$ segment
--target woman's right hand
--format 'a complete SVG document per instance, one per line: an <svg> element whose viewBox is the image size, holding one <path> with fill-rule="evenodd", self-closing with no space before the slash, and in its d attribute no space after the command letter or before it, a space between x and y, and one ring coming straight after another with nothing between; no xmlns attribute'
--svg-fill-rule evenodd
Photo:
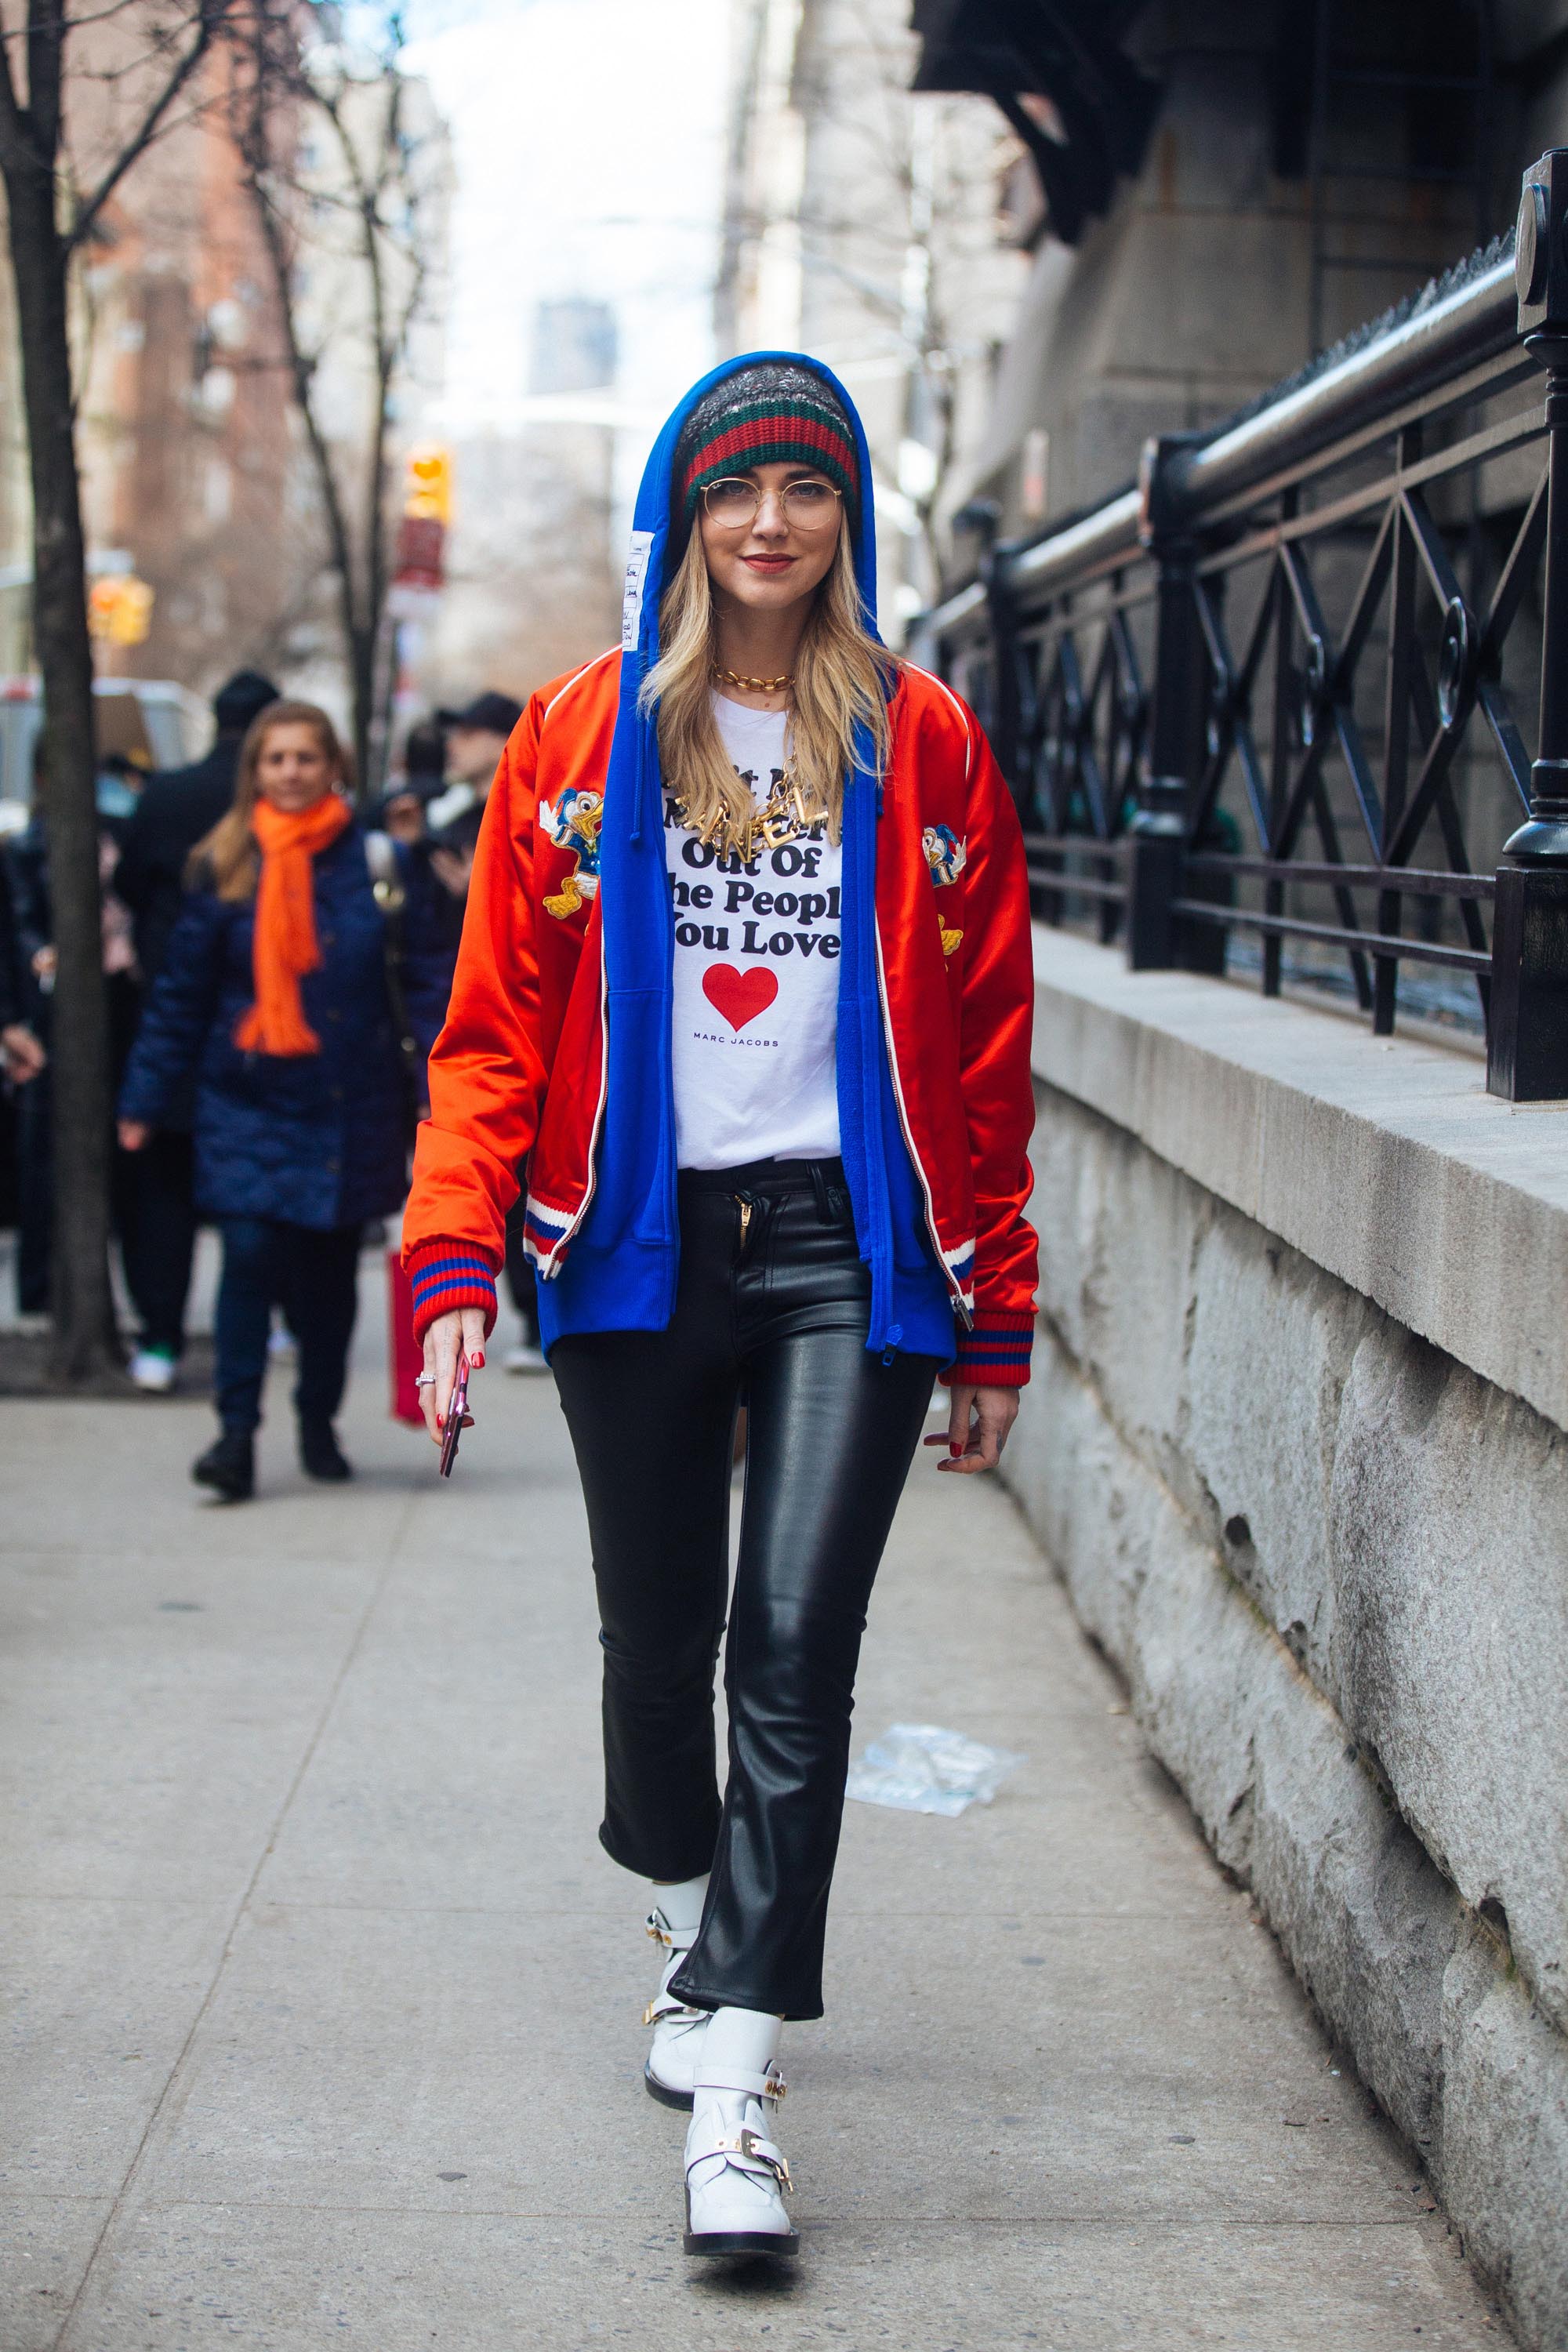
<svg viewBox="0 0 1568 2352"><path fill-rule="evenodd" d="M459 1346L467 1354L471 1371L484 1369L485 1316L482 1308L466 1307L449 1311L437 1318L427 1328L424 1339L424 1370L427 1380L419 1391L426 1424L433 1441L439 1445L443 1437L446 1415L455 1381Z"/></svg>
<svg viewBox="0 0 1568 2352"><path fill-rule="evenodd" d="M147 1122L121 1118L118 1123L118 1138L121 1149L134 1154L143 1149L150 1139L152 1129Z"/></svg>

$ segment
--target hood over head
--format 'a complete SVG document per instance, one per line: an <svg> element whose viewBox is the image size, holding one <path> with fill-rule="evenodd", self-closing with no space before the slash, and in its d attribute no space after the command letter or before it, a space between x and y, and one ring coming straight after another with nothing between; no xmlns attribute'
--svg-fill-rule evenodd
<svg viewBox="0 0 1568 2352"><path fill-rule="evenodd" d="M817 466L846 492L846 512L868 631L876 637L876 557L870 460L863 428L851 397L829 369L805 353L764 350L727 360L693 385L667 420L649 455L636 503L623 609L623 653L636 656L638 681L658 658L658 608L663 591L683 555L698 495L705 480L754 464L789 460Z"/></svg>

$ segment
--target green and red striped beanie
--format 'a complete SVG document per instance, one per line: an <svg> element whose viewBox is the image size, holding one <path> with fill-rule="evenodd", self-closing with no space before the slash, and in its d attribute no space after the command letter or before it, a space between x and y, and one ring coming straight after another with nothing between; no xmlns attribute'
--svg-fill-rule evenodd
<svg viewBox="0 0 1568 2352"><path fill-rule="evenodd" d="M695 405L679 436L672 468L675 512L682 531L689 528L702 489L711 482L768 463L790 463L816 467L843 492L852 520L860 488L855 432L847 414L828 383L810 371L786 362L768 361L743 367L715 386Z"/></svg>

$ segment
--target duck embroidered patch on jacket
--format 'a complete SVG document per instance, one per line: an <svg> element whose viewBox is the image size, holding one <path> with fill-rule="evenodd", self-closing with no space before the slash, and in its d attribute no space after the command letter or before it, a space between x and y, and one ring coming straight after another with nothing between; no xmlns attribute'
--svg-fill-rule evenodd
<svg viewBox="0 0 1568 2352"><path fill-rule="evenodd" d="M934 887L939 888L955 882L964 868L967 852L966 842L958 838L947 825L937 824L925 827L922 835L922 845ZM951 958L963 937L962 929L950 928L939 919L943 956Z"/></svg>
<svg viewBox="0 0 1568 2352"><path fill-rule="evenodd" d="M599 837L603 816L603 795L598 792L570 787L563 793L558 809L546 801L539 804L538 822L554 845L571 854L574 862L557 894L543 898L544 910L552 916L563 920L597 894L599 874Z"/></svg>

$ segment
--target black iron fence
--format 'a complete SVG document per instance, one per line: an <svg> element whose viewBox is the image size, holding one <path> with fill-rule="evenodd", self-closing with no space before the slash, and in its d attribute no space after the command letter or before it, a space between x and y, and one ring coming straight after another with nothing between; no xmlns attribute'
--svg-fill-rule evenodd
<svg viewBox="0 0 1568 2352"><path fill-rule="evenodd" d="M1384 1034L1414 994L1412 974L1463 988L1487 1026L1489 1087L1510 1099L1568 1098L1568 150L1555 150L1527 174L1518 232L1228 427L1151 442L1135 487L1032 544L993 549L978 580L926 619L923 652L978 708L1024 814L1037 914L1123 940L1131 965L1220 971L1247 940L1266 992L1278 993L1289 969L1334 970Z"/></svg>

